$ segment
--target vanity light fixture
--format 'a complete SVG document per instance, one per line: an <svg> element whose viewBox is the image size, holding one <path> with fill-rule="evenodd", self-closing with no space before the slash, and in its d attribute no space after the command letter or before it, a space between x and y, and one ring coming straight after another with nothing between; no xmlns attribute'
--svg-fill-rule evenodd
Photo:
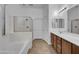
<svg viewBox="0 0 79 59"><path fill-rule="evenodd" d="M68 7L64 7L63 9L58 12L60 13L66 10L67 8Z"/></svg>
<svg viewBox="0 0 79 59"><path fill-rule="evenodd" d="M54 16L57 16L58 14L58 12L56 10L54 13Z"/></svg>

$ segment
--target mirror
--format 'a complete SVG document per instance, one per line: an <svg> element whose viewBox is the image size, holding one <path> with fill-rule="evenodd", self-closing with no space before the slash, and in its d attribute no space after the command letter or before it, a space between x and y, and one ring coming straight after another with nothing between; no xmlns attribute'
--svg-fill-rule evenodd
<svg viewBox="0 0 79 59"><path fill-rule="evenodd" d="M68 32L75 33L75 34L79 34L79 5L78 5L74 7L70 9L69 9L67 13L68 13Z"/></svg>

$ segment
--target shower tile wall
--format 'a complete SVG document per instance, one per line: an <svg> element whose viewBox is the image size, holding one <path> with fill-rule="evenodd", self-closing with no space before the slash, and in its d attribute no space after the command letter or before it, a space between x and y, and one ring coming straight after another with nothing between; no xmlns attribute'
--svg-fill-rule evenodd
<svg viewBox="0 0 79 59"><path fill-rule="evenodd" d="M32 32L32 19L30 17L24 16L14 16L14 32Z"/></svg>

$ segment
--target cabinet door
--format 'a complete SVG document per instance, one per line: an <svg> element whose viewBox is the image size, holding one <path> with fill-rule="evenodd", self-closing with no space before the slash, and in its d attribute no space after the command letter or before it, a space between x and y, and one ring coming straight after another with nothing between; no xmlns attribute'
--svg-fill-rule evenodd
<svg viewBox="0 0 79 59"><path fill-rule="evenodd" d="M54 36L51 32L51 43L53 47L54 44Z"/></svg>
<svg viewBox="0 0 79 59"><path fill-rule="evenodd" d="M68 42L63 39L62 40L62 54L71 54L71 43Z"/></svg>
<svg viewBox="0 0 79 59"><path fill-rule="evenodd" d="M62 53L62 41L61 43L62 39L59 37L57 37L57 53Z"/></svg>
<svg viewBox="0 0 79 59"><path fill-rule="evenodd" d="M79 54L79 46L77 46L73 44L72 45L72 54Z"/></svg>
<svg viewBox="0 0 79 59"><path fill-rule="evenodd" d="M57 43L57 39L55 34L54 36L54 49L56 49Z"/></svg>

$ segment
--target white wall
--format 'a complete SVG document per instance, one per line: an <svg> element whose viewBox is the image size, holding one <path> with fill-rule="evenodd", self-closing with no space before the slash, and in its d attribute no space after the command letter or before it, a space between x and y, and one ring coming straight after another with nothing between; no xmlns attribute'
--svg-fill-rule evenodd
<svg viewBox="0 0 79 59"><path fill-rule="evenodd" d="M33 39L37 38L41 38L44 39L49 43L50 43L49 39L49 35L48 26L49 25L48 22L48 14L47 16L48 12L48 9L47 11L48 7L47 5L45 8L31 8L27 7L29 8L24 7L26 8L23 7L22 9L20 5L7 5L6 8L6 34L14 33L13 30L14 29L13 26L13 16L28 16L32 17L33 21Z"/></svg>
<svg viewBox="0 0 79 59"><path fill-rule="evenodd" d="M0 36L2 36L4 32L4 5L0 5Z"/></svg>
<svg viewBox="0 0 79 59"><path fill-rule="evenodd" d="M43 7L43 16L44 14L43 21L43 37L48 43L49 45L51 43L50 40L49 27L49 6L47 4L44 9Z"/></svg>

